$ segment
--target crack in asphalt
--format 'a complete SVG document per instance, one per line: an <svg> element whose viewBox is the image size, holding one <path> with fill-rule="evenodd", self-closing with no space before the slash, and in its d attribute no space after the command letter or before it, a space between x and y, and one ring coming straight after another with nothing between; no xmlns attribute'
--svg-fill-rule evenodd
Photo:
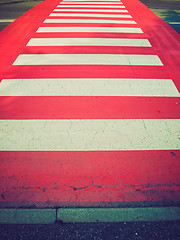
<svg viewBox="0 0 180 240"><path fill-rule="evenodd" d="M180 185L180 184L175 183L167 184L158 184L152 185L154 184L135 185L125 185L121 184L113 186L104 186L96 185L92 183L92 184L85 186L81 187L77 187L69 185L61 185L53 187L45 187L47 186L39 187L11 187L11 189L23 189L27 190L34 189L38 189L44 191L44 192L49 189L57 189L61 187L68 187L74 190L74 191L86 189L92 187L105 189L108 188L121 188L119 187L132 188L145 189L157 187L168 187L170 188L174 186L179 187Z"/></svg>

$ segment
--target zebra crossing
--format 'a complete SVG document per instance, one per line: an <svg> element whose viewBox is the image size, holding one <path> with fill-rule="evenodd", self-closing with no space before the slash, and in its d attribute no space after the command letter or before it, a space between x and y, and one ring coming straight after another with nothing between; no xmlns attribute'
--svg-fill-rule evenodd
<svg viewBox="0 0 180 240"><path fill-rule="evenodd" d="M55 175L49 172L45 181L50 192L49 199L60 204L77 202L77 205L105 202L142 201L148 200L157 201L166 198L170 200L178 199L178 180L176 175L167 177L167 169L165 175L150 171L150 164L156 165L156 161L161 161L161 156L167 156L164 167L173 171L167 160L172 155L178 156L180 146L179 139L179 131L180 125L178 105L179 91L173 79L165 74L166 64L161 54L154 46L154 42L141 27L138 19L134 17L132 9L127 9L131 2L130 0L89 1L73 0L63 0L56 5L29 39L12 64L12 68L18 71L19 77L3 78L0 84L0 97L2 97L0 127L0 155L3 160L10 159L18 159L23 165L22 158L30 164L36 151L40 165L44 161L49 163ZM96 190L87 187L88 192L77 194L64 188L70 186L76 188L96 185L97 181L103 189ZM30 180L31 171L29 177L25 178L26 192L32 183L36 190L44 185L43 180L39 183L37 175ZM10 112L6 112L3 100L14 98ZM154 189L155 193L151 195L145 191L138 193L139 185ZM70 175L63 173L59 168L58 161L63 163L63 167L69 166ZM110 158L116 154L116 166L120 173L116 172ZM55 153L57 162L52 167L50 162ZM84 163L77 159L76 154L83 155ZM41 201L35 195L31 195L31 201ZM145 172L136 169L140 167L139 163L144 165ZM98 166L91 166L92 155ZM169 194L170 185L173 186L174 196ZM75 174L72 169L79 163L79 167ZM16 201L22 201L22 194L17 196ZM129 169L123 167L126 160L129 164ZM23 201L28 201L26 195L23 194ZM103 159L105 155L106 163L103 168ZM131 160L136 168L131 169ZM63 159L67 159L71 162L71 166ZM49 184L51 178L55 179L53 183ZM139 157L138 164L133 160ZM147 167L144 159L150 162ZM87 174L86 168L92 169ZM58 176L63 180L58 183ZM173 165L179 167L177 162ZM56 188L60 190L54 192ZM153 153L156 157L152 158ZM122 173L123 177L119 177ZM135 174L135 178L131 175Z"/></svg>

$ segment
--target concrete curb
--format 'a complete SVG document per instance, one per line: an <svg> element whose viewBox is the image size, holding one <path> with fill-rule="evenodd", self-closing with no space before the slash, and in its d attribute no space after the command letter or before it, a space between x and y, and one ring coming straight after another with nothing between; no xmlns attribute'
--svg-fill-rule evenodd
<svg viewBox="0 0 180 240"><path fill-rule="evenodd" d="M180 218L180 208L176 207L172 208L93 208L87 209L89 208L79 209L58 209L57 212L57 221L70 222L127 222L148 221L166 221L179 220Z"/></svg>
<svg viewBox="0 0 180 240"><path fill-rule="evenodd" d="M72 223L93 222L134 222L145 221L143 222L150 221L173 221L180 220L180 207L158 207L150 208L69 208L47 209L0 209L0 224L52 224L56 222Z"/></svg>
<svg viewBox="0 0 180 240"><path fill-rule="evenodd" d="M0 209L0 224L51 224L55 222L56 220L56 209Z"/></svg>

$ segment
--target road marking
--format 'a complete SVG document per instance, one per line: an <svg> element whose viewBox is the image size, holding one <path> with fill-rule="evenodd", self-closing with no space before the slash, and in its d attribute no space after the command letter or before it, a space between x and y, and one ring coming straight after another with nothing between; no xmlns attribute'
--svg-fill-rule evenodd
<svg viewBox="0 0 180 240"><path fill-rule="evenodd" d="M77 0L79 1L75 0L70 0L72 1L67 0L63 0L63 2L82 2L85 0ZM122 1L112 0L107 2L117 2L118 3ZM104 0L97 0L99 1L95 1L98 2L104 2ZM86 2L94 2L91 0L86 0Z"/></svg>
<svg viewBox="0 0 180 240"><path fill-rule="evenodd" d="M67 5L61 5L63 4L56 6L58 7L65 8L69 9L67 8L72 7L75 9L78 7L79 9L79 7L83 7L88 8L86 7L91 8L98 8L96 9L101 8L125 8L125 6L119 5L120 6L116 5L111 6L109 5L98 5L100 6L96 5L91 5L93 4L89 5L84 5L80 4L79 6L77 5L69 5L71 4Z"/></svg>
<svg viewBox="0 0 180 240"><path fill-rule="evenodd" d="M179 132L180 126L180 119L112 119L104 120L100 119L86 120L73 119L67 120L36 120L0 120L0 150L3 151L97 151L142 150L174 150L180 148Z"/></svg>
<svg viewBox="0 0 180 240"><path fill-rule="evenodd" d="M12 22L16 20L17 19L0 19L0 21L1 23Z"/></svg>
<svg viewBox="0 0 180 240"><path fill-rule="evenodd" d="M104 33L108 32L115 33L143 33L143 32L140 28L136 28L114 27L39 27L37 31L38 32L100 32Z"/></svg>
<svg viewBox="0 0 180 240"><path fill-rule="evenodd" d="M52 13L48 16L58 16L62 17L66 16L71 17L99 17L104 18L108 17L113 18L132 18L132 16L131 15L127 15L123 14L124 15L118 14L101 14L95 13L97 14L84 13L86 14L82 13Z"/></svg>
<svg viewBox="0 0 180 240"><path fill-rule="evenodd" d="M47 19L43 22L46 23L108 23L125 24L136 24L136 22L131 20L112 20L96 19Z"/></svg>
<svg viewBox="0 0 180 240"><path fill-rule="evenodd" d="M20 54L17 58L13 64L14 65L132 65L139 66L137 65L146 66L163 66L162 62L161 61L157 55L140 55L136 54L132 55L128 54Z"/></svg>
<svg viewBox="0 0 180 240"><path fill-rule="evenodd" d="M3 79L0 84L0 96L138 96L171 97L180 97L180 95L172 80L170 79L110 79L112 78L106 79L60 79L62 78L56 79Z"/></svg>
<svg viewBox="0 0 180 240"><path fill-rule="evenodd" d="M118 13L125 12L127 13L129 11L125 10L121 10L117 9L119 10L113 10L101 9L97 10L99 9L81 9L77 8L75 9L54 9L53 11L57 12L61 11L59 12L107 12L111 13L114 12L118 14Z"/></svg>
<svg viewBox="0 0 180 240"><path fill-rule="evenodd" d="M122 46L141 47L151 47L151 45L147 39L130 39L106 38L33 38L28 42L27 46Z"/></svg>
<svg viewBox="0 0 180 240"><path fill-rule="evenodd" d="M100 2L96 1L96 2L60 2L60 4L64 5L62 4L69 5L69 4L76 5L86 4L90 5L88 4L92 3L93 6L95 4L96 6L96 4L101 6L102 4L109 5L114 4L112 5L117 4L115 5L124 4L121 2Z"/></svg>
<svg viewBox="0 0 180 240"><path fill-rule="evenodd" d="M178 207L145 207L143 208L59 208L57 211L57 221L61 221L65 223L70 222L68 223L87 222L131 222L154 221L167 221L180 220L180 208Z"/></svg>
<svg viewBox="0 0 180 240"><path fill-rule="evenodd" d="M180 23L180 22L168 22L168 24L175 24L179 25Z"/></svg>

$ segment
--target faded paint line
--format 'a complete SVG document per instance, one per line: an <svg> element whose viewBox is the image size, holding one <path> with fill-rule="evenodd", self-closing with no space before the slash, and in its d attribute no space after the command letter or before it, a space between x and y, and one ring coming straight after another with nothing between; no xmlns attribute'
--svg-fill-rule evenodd
<svg viewBox="0 0 180 240"><path fill-rule="evenodd" d="M0 21L1 23L12 22L16 20L17 19L0 19Z"/></svg>
<svg viewBox="0 0 180 240"><path fill-rule="evenodd" d="M139 55L133 54L135 55L125 54L20 54L17 58L13 64L14 65L124 65L145 66L163 66L162 62L161 61L157 55Z"/></svg>
<svg viewBox="0 0 180 240"><path fill-rule="evenodd" d="M3 79L0 84L0 96L152 96L159 97L157 96L168 97L180 97L179 93L172 80L170 79L106 79L55 79Z"/></svg>
<svg viewBox="0 0 180 240"><path fill-rule="evenodd" d="M180 23L180 22L168 22L168 24L175 24L179 25Z"/></svg>
<svg viewBox="0 0 180 240"><path fill-rule="evenodd" d="M180 149L179 128L180 130L180 119L115 119L103 120L99 119L87 120L71 120L0 120L0 150L3 151L97 151L142 150L170 150Z"/></svg>

